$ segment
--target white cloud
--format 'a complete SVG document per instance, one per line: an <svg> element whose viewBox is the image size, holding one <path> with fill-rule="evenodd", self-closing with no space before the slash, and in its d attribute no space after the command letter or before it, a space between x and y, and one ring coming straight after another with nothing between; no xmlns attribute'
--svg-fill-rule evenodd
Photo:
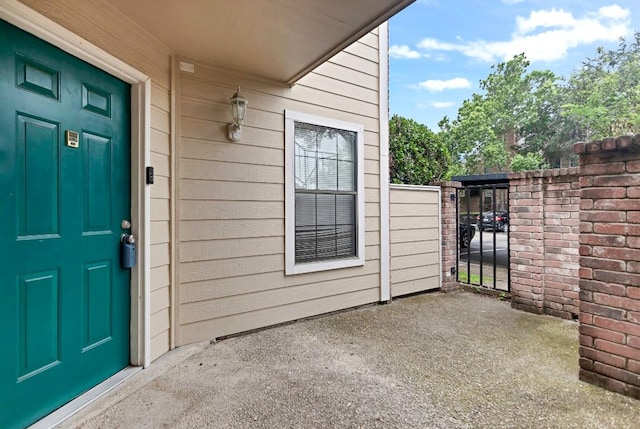
<svg viewBox="0 0 640 429"><path fill-rule="evenodd" d="M462 89L471 88L472 86L471 82L464 78L459 77L448 80L427 80L419 83L417 87L433 92L441 92L445 90L452 89Z"/></svg>
<svg viewBox="0 0 640 429"><path fill-rule="evenodd" d="M457 103L451 102L431 102L429 105L432 107L440 109L445 108L451 107L455 105Z"/></svg>
<svg viewBox="0 0 640 429"><path fill-rule="evenodd" d="M435 39L430 38L426 38L419 42L417 46L422 49L431 50L453 51L460 50L460 46L452 43L447 43L441 42Z"/></svg>
<svg viewBox="0 0 640 429"><path fill-rule="evenodd" d="M630 14L629 10L623 8L618 5L612 5L610 6L601 7L597 12L603 17L613 19L623 19L627 18Z"/></svg>
<svg viewBox="0 0 640 429"><path fill-rule="evenodd" d="M524 35L532 32L539 28L571 28L577 25L577 23L572 14L563 10L558 10L554 9L550 10L532 11L527 19L518 15L516 19L517 34Z"/></svg>
<svg viewBox="0 0 640 429"><path fill-rule="evenodd" d="M613 42L630 33L630 11L617 5L603 7L580 18L576 18L572 13L556 9L532 11L528 17L517 17L514 30L510 40L498 41L475 40L467 42L449 43L427 37L418 44L418 48L429 51L459 52L466 56L488 62L509 60L515 55L524 52L530 61L551 61L565 58L569 49L582 45L588 45L599 42Z"/></svg>
<svg viewBox="0 0 640 429"><path fill-rule="evenodd" d="M417 59L422 56L420 52L413 50L407 45L393 45L389 47L389 56L393 58L404 59Z"/></svg>

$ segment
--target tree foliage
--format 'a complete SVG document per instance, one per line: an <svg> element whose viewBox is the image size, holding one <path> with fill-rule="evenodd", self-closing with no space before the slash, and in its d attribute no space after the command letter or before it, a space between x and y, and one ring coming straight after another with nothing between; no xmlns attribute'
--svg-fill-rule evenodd
<svg viewBox="0 0 640 429"><path fill-rule="evenodd" d="M538 71L528 72L529 62L523 54L519 54L509 61L492 66L492 73L479 83L484 94L475 94L461 106L456 119L452 121L445 117L439 124L448 148L456 157L453 162L458 164L459 169L469 173L482 173L492 171L504 171L508 166L513 155L520 149L519 142L524 140L530 144L527 150L541 151L553 129L551 118L557 114L554 107L557 97L556 83L559 78L550 71Z"/></svg>
<svg viewBox="0 0 640 429"><path fill-rule="evenodd" d="M530 152L525 155L517 154L512 158L510 168L514 172L525 171L542 169L548 166L544 163L544 159L541 153L536 153Z"/></svg>
<svg viewBox="0 0 640 429"><path fill-rule="evenodd" d="M391 183L404 184L423 185L443 179L448 169L449 154L442 140L442 136L433 133L428 127L413 120L394 115L390 120L389 128L390 170L390 177Z"/></svg>
<svg viewBox="0 0 640 429"><path fill-rule="evenodd" d="M579 137L588 140L630 134L640 133L640 33L635 33L633 40L629 44L622 38L616 51L598 48L596 57L587 59L580 68L571 75L564 90L565 103L562 107L564 116L576 124Z"/></svg>
<svg viewBox="0 0 640 429"><path fill-rule="evenodd" d="M635 34L630 44L622 38L616 50L597 49L595 58L587 58L580 68L573 72L566 80L547 70L528 70L530 64L523 53L512 59L493 66L487 78L480 81L480 93L463 102L455 119L443 118L439 125L443 140L452 155L452 169L464 173L478 173L540 167L545 165L556 167L574 162L573 144L578 141L640 133L640 32Z"/></svg>

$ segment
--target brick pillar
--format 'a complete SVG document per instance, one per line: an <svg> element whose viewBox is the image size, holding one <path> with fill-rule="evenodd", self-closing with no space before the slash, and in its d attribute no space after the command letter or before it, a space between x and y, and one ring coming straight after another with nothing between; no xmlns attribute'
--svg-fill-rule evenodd
<svg viewBox="0 0 640 429"><path fill-rule="evenodd" d="M580 379L636 398L640 399L640 134L634 138L628 137L576 144L573 149L580 157L581 212L580 217L580 349Z"/></svg>
<svg viewBox="0 0 640 429"><path fill-rule="evenodd" d="M511 277L511 307L538 314L544 314L543 274L544 256L543 248L544 244L543 217L543 171L515 173L509 174L509 200L510 222L509 240Z"/></svg>
<svg viewBox="0 0 640 429"><path fill-rule="evenodd" d="M548 170L544 170L544 266L543 277L544 299L544 313L567 319L577 318L579 311L579 236L580 190L578 172L578 167Z"/></svg>
<svg viewBox="0 0 640 429"><path fill-rule="evenodd" d="M442 211L441 215L442 237L442 270L443 270L441 290L447 292L457 290L459 287L456 274L452 274L451 269L456 267L457 258L456 247L458 236L456 225L456 201L452 199L451 195L456 195L456 190L461 186L461 182L438 182L433 185L441 187L441 205Z"/></svg>

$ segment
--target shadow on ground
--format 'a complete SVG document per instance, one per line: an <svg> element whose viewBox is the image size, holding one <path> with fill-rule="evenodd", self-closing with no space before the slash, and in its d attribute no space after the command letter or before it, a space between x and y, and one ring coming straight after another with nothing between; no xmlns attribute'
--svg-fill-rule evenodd
<svg viewBox="0 0 640 429"><path fill-rule="evenodd" d="M168 354L59 427L106 428L193 428L626 428L637 428L640 423L640 402L578 381L577 323L515 311L505 302L469 293L442 294L435 293L396 300L388 305L374 306L266 330L201 346L184 361L173 357L180 349Z"/></svg>

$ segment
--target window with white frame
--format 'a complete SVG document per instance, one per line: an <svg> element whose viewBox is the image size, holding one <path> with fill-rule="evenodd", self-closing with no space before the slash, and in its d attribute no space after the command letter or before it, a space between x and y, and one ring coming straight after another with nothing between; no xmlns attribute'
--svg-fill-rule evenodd
<svg viewBox="0 0 640 429"><path fill-rule="evenodd" d="M286 157L285 169L286 191L286 274L294 274L364 265L364 130L362 125L294 112L285 111L285 135Z"/></svg>

